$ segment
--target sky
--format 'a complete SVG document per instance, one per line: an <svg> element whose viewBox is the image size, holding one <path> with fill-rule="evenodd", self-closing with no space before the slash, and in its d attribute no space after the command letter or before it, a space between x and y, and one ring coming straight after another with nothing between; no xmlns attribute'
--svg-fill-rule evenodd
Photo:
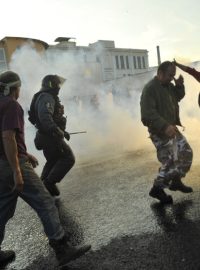
<svg viewBox="0 0 200 270"><path fill-rule="evenodd" d="M138 0L98 0L17 0L1 0L1 14L0 18L1 28L1 38L8 36L30 37L42 40L50 44L55 44L54 41L57 37L75 37L78 46L85 46L98 40L114 40L117 48L147 49L149 53L149 62L150 66L157 65L157 57L156 46L160 45L161 61L172 60L174 57L185 62L191 62L200 60L199 52L200 38L200 26L199 19L200 1L196 0Z"/></svg>

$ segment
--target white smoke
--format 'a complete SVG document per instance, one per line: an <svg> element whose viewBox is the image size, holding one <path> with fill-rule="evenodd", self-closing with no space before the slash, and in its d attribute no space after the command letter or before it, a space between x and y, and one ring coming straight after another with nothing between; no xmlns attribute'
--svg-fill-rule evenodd
<svg viewBox="0 0 200 270"><path fill-rule="evenodd" d="M19 100L25 110L26 128L26 141L28 150L40 158L42 165L44 161L42 154L35 149L33 141L35 133L34 128L27 119L27 112L29 108L32 97L40 88L42 78L48 74L57 74L67 79L60 91L60 98L65 108L65 113L68 119L67 128L67 132L87 131L87 134L72 135L69 143L73 150L77 160L92 159L107 155L113 155L127 151L131 151L143 148L147 146L151 147L146 129L142 124L140 120L140 108L139 104L141 92L144 84L154 76L156 72L155 70L140 75L122 78L117 80L104 83L95 82L90 69L84 64L82 52L77 56L65 52L56 54L50 51L46 54L40 54L29 44L17 50L13 56L11 63L11 69L19 73L22 80L21 96ZM198 84L190 76L183 74L185 78L186 90L187 93L185 99L181 102L180 107L182 121L186 128L185 134L190 140L195 140L195 130L200 127L199 120L199 109L197 104L198 88ZM177 75L180 73L178 69Z"/></svg>
<svg viewBox="0 0 200 270"><path fill-rule="evenodd" d="M87 134L73 135L69 143L74 151L77 157L84 156L88 158L91 154L99 153L104 154L109 154L126 150L138 149L148 135L144 135L142 124L140 123L139 110L139 98L143 83L136 79L136 77L111 83L95 83L83 61L82 52L77 56L62 52L56 54L50 51L46 54L40 54L33 48L31 44L27 44L14 53L11 63L11 69L19 73L22 80L22 84L21 95L19 100L25 111L26 118L32 97L40 88L42 78L48 74L57 74L67 79L60 92L60 98L65 107L65 112L68 117L67 131L71 132L82 131L87 131ZM33 145L34 129L28 121L26 121L26 140L31 152L38 154L35 150Z"/></svg>

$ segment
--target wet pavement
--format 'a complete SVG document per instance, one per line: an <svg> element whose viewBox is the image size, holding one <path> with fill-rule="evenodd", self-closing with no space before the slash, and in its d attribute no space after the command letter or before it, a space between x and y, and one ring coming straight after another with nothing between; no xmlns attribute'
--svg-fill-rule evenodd
<svg viewBox="0 0 200 270"><path fill-rule="evenodd" d="M200 167L198 163L193 165L184 182L194 188L193 194L184 194L180 192L167 192L174 197L174 205L163 206L148 196L148 193L159 165L156 160L154 151L141 151L143 150L115 155L105 158L94 159L83 162L78 162L72 170L59 186L62 192L61 201L57 204L64 227L71 236L72 243L92 243L92 249L88 254L71 263L64 269L85 270L157 270L161 269L168 270L200 270ZM10 270L49 270L58 269L56 260L53 252L49 246L41 225L35 212L21 200L19 200L15 216L8 224L3 248L10 248L15 250L17 255L16 260L3 269Z"/></svg>

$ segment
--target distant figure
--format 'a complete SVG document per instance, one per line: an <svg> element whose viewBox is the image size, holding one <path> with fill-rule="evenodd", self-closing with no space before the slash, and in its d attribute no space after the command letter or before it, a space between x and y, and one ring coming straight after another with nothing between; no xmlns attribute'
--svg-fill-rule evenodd
<svg viewBox="0 0 200 270"><path fill-rule="evenodd" d="M70 134L66 130L66 117L64 117L64 106L60 102L59 97L58 97L61 85L64 79L56 75L48 75L43 78L41 90L34 95L30 108L29 115L29 120L37 129L35 140L35 145L38 150L43 150L43 153L46 159L46 163L41 174L41 178L50 194L53 196L59 196L60 192L56 184L60 182L73 166L75 162L75 158L71 148L65 141L64 138L68 140L70 139Z"/></svg>
<svg viewBox="0 0 200 270"><path fill-rule="evenodd" d="M93 110L94 109L96 111L100 110L99 109L100 103L99 104L99 99L97 94L96 94L92 96L90 100L90 104Z"/></svg>
<svg viewBox="0 0 200 270"><path fill-rule="evenodd" d="M70 261L79 257L90 249L90 245L79 247L71 246L66 236L60 221L58 211L55 205L54 201L38 176L35 172L33 168L37 166L38 162L35 157L27 153L27 151L24 139L24 113L22 107L17 101L20 93L21 81L19 75L11 71L8 71L0 74L0 161L0 269L15 258L15 252L11 250L1 250L1 245L4 239L5 227L8 221L13 217L18 199L19 196L36 211L43 225L45 233L48 238L50 246L54 249L57 258L60 265L64 265Z"/></svg>
<svg viewBox="0 0 200 270"><path fill-rule="evenodd" d="M140 104L141 106L141 119L144 125L148 127L150 137L157 151L157 156L162 165L159 169L159 171L149 195L157 199L162 203L173 203L172 196L165 194L164 187L174 191L178 190L186 193L193 192L192 188L187 186L182 183L181 178L184 177L191 167L193 155L192 150L186 139L177 128L177 126L182 126L180 121L179 112L179 106L178 104L185 94L184 83L183 77L180 75L178 79L175 79L176 69L174 63L168 61L164 62L158 67L157 74L153 79L146 84L142 92ZM170 82L174 79L175 85Z"/></svg>

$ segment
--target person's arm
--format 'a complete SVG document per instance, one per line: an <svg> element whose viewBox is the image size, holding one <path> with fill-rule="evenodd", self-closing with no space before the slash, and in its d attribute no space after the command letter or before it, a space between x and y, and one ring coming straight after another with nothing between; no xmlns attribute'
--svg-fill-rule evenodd
<svg viewBox="0 0 200 270"><path fill-rule="evenodd" d="M27 153L28 159L31 164L32 164L33 168L36 168L39 164L39 163L36 157L32 155L29 153Z"/></svg>
<svg viewBox="0 0 200 270"><path fill-rule="evenodd" d="M186 72L187 72L188 66L186 66L182 64L178 63L174 58L174 64L182 70Z"/></svg>
<svg viewBox="0 0 200 270"><path fill-rule="evenodd" d="M22 191L24 183L20 167L19 163L18 154L17 145L15 137L15 130L7 130L2 132L2 137L4 149L7 159L12 169L14 177L15 185L15 186L18 191Z"/></svg>
<svg viewBox="0 0 200 270"><path fill-rule="evenodd" d="M174 64L182 70L193 76L199 83L200 81L200 72L195 69L185 65L179 64L181 63L176 62L175 58L174 60Z"/></svg>

